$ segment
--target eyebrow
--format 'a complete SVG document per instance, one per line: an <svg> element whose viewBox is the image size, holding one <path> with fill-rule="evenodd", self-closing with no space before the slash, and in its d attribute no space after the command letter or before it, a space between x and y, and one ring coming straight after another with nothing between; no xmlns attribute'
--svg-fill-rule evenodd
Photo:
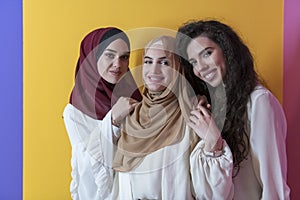
<svg viewBox="0 0 300 200"><path fill-rule="evenodd" d="M117 53L117 51L112 49L105 49L105 51L114 52L112 53ZM130 54L130 52L125 52L122 54Z"/></svg>
<svg viewBox="0 0 300 200"><path fill-rule="evenodd" d="M207 47L205 48L198 53L198 56L200 56L206 51L209 49L213 48L211 47ZM193 60L193 58L192 58L188 60L189 62Z"/></svg>
<svg viewBox="0 0 300 200"><path fill-rule="evenodd" d="M144 59L153 59L153 58L149 56L145 56ZM159 60L166 59L168 58L165 56L163 57L158 58Z"/></svg>

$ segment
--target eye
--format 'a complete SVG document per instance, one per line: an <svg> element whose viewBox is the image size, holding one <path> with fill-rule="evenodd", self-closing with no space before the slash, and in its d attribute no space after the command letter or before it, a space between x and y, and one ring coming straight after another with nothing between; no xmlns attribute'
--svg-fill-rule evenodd
<svg viewBox="0 0 300 200"><path fill-rule="evenodd" d="M144 64L152 64L154 62L152 60L146 59L144 60Z"/></svg>
<svg viewBox="0 0 300 200"><path fill-rule="evenodd" d="M206 58L209 57L212 53L214 51L210 50L205 50L202 55L205 59Z"/></svg>
<svg viewBox="0 0 300 200"><path fill-rule="evenodd" d="M124 55L120 56L120 59L124 61L127 61L128 60L130 56L128 55Z"/></svg>
<svg viewBox="0 0 300 200"><path fill-rule="evenodd" d="M189 62L192 66L196 66L197 62L196 60L190 60Z"/></svg>
<svg viewBox="0 0 300 200"><path fill-rule="evenodd" d="M163 65L169 66L169 61L167 60L162 60L161 59L160 64Z"/></svg>
<svg viewBox="0 0 300 200"><path fill-rule="evenodd" d="M105 56L111 59L114 59L115 58L115 54L111 53L105 53Z"/></svg>

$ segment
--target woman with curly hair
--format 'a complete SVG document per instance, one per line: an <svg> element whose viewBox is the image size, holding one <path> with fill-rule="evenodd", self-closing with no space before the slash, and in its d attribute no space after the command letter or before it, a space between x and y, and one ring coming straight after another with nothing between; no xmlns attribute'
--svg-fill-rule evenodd
<svg viewBox="0 0 300 200"><path fill-rule="evenodd" d="M187 65L186 75L189 80L196 91L201 90L205 87L209 92L209 97L212 107L211 112L202 106L192 111L190 119L193 122L189 125L197 132L201 132L204 138L210 134L217 135L214 138L217 147L221 137L225 140L232 151L234 164L233 180L234 186L234 199L289 199L290 190L286 182L287 167L286 154L286 146L285 142L287 129L286 124L286 119L281 105L271 92L262 85L254 68L253 58L250 51L237 34L231 27L218 21L213 20L203 21L201 20L188 23L179 28L177 36L177 51L181 55L183 62L188 61Z"/></svg>

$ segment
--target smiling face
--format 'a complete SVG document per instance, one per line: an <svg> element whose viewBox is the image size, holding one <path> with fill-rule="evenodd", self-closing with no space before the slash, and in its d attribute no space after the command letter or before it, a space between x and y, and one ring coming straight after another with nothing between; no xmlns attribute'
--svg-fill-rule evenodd
<svg viewBox="0 0 300 200"><path fill-rule="evenodd" d="M151 45L146 51L144 56L143 71L143 79L147 88L151 91L157 92L162 91L169 85L174 77L173 75L174 73L174 69L172 69L173 61L169 53L168 53L164 50L163 49L162 45Z"/></svg>
<svg viewBox="0 0 300 200"><path fill-rule="evenodd" d="M128 71L129 59L130 54L128 45L127 45L125 41L121 39L117 39L108 45L107 47L99 58L97 62L97 68L99 73L104 79L110 83L115 84L119 81L122 76Z"/></svg>
<svg viewBox="0 0 300 200"><path fill-rule="evenodd" d="M225 77L226 69L225 61L222 49L214 42L208 38L203 36L198 36L191 41L187 47L187 53L189 62L193 65L193 71L195 75L212 86L215 87L219 85L223 82L223 78Z"/></svg>

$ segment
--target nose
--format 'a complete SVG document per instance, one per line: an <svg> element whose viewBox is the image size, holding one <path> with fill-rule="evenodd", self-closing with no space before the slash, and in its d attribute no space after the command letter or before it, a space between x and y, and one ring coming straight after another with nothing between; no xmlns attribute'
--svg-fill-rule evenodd
<svg viewBox="0 0 300 200"><path fill-rule="evenodd" d="M199 58L194 66L195 69L200 72L203 71L204 71L209 67L209 63L206 62L200 59Z"/></svg>
<svg viewBox="0 0 300 200"><path fill-rule="evenodd" d="M118 57L114 59L113 63L113 67L118 68L120 68L122 66L122 62L120 58L119 59Z"/></svg>
<svg viewBox="0 0 300 200"><path fill-rule="evenodd" d="M152 73L160 73L161 68L159 64L155 62L152 64L152 65L151 69Z"/></svg>

